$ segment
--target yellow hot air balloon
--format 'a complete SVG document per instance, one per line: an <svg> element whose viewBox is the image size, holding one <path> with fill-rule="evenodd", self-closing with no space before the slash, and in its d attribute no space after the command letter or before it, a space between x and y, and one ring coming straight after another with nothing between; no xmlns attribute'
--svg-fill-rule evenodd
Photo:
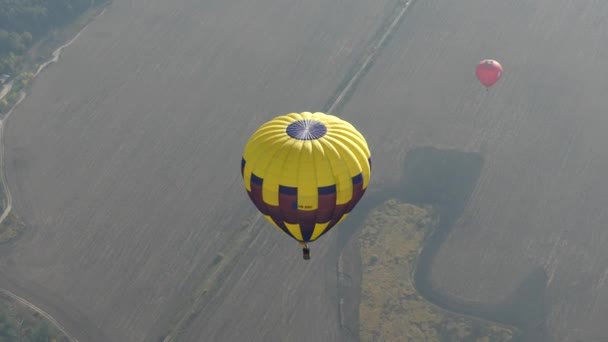
<svg viewBox="0 0 608 342"><path fill-rule="evenodd" d="M309 259L309 251L307 243L317 239L346 217L362 197L370 182L371 170L370 152L364 137L353 125L335 116L319 113L302 112L279 116L262 125L250 138L245 146L241 166L241 172L246 190L250 198L265 218L279 229L302 244L305 259Z"/></svg>

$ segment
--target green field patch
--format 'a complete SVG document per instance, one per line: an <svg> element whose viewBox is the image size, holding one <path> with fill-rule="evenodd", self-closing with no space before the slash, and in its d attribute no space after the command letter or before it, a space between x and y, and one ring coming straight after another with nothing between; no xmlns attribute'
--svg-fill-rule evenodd
<svg viewBox="0 0 608 342"><path fill-rule="evenodd" d="M14 342L18 341L25 342L67 342L70 340L36 312L31 311L30 309L16 302L4 294L0 293L0 342Z"/></svg>
<svg viewBox="0 0 608 342"><path fill-rule="evenodd" d="M431 206L438 217L438 221L432 235L425 241L424 248L419 256L414 281L415 287L425 299L442 308L451 312L477 317L512 327L516 327L521 341L543 341L548 339L544 323L546 319L545 289L548 277L542 267L537 268L525 277L517 288L503 300L495 303L484 303L466 300L443 293L435 288L431 278L431 271L434 258L457 221L462 215L480 177L484 161L479 153L461 151L453 149L440 149L430 146L416 147L407 153L405 162L404 179L396 197L405 202L423 206Z"/></svg>
<svg viewBox="0 0 608 342"><path fill-rule="evenodd" d="M0 98L0 114L7 114L22 98L30 86L40 66L44 64L52 58L54 51L74 37L102 11L113 0L92 0L90 1L72 1L71 6L64 1L33 4L23 1L15 1L13 11L22 15L21 20L2 24L2 1L0 1L0 75L7 74L13 81L12 86L6 95ZM52 12L56 14L52 15L53 19L46 15ZM1 44L7 40L12 44ZM4 85L0 83L0 94ZM58 20L51 24L48 20ZM60 9L67 4L68 8Z"/></svg>
<svg viewBox="0 0 608 342"><path fill-rule="evenodd" d="M361 341L515 341L517 332L508 327L485 321L444 311L423 299L414 288L413 277L418 257L426 237L437 227L437 220L431 207L423 208L394 200L390 200L371 212L365 222L359 238L362 270L361 289L361 297L359 309L359 336Z"/></svg>
<svg viewBox="0 0 608 342"><path fill-rule="evenodd" d="M8 243L18 238L25 228L25 224L15 215L11 211L0 225L0 244Z"/></svg>

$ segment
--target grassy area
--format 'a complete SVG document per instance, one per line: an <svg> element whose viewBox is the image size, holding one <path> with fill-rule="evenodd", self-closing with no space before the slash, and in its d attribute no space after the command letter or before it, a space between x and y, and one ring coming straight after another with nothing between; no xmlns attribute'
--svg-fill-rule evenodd
<svg viewBox="0 0 608 342"><path fill-rule="evenodd" d="M102 12L105 7L111 4L112 0L100 2L87 9L79 16L72 21L57 29L48 32L46 36L32 46L25 57L23 68L30 70L36 70L38 66L49 60L56 49L67 42L75 36L98 15Z"/></svg>
<svg viewBox="0 0 608 342"><path fill-rule="evenodd" d="M25 227L24 223L15 215L11 212L0 225L0 244L6 243L11 241L18 237Z"/></svg>
<svg viewBox="0 0 608 342"><path fill-rule="evenodd" d="M426 209L394 200L390 200L369 214L360 236L362 271L359 336L361 341L473 341L477 342L492 341L514 341L517 333L509 328L489 322L447 312L427 302L417 293L413 283L413 276L418 256L426 236L433 231L437 223L431 209Z"/></svg>
<svg viewBox="0 0 608 342"><path fill-rule="evenodd" d="M7 113L18 100L21 92L27 89L34 77L33 72L44 62L50 58L53 51L72 37L98 14L108 2L90 9L72 23L59 30L51 32L30 49L24 61L19 67L20 73L16 76L11 90L4 98L0 99L0 113ZM62 334L37 313L32 311L0 293L0 342L66 342L70 340ZM0 244L7 243L17 238L25 228L24 224L12 211L0 225ZM4 189L0 188L0 194L4 199ZM2 211L6 204L2 202Z"/></svg>
<svg viewBox="0 0 608 342"><path fill-rule="evenodd" d="M102 12L105 7L111 3L111 0L97 4L87 10L71 22L66 24L60 28L51 31L31 46L17 67L12 88L4 98L0 99L0 114L5 114L19 101L22 91L26 91L33 81L34 75L41 65L51 59L54 51L72 38L98 15Z"/></svg>
<svg viewBox="0 0 608 342"><path fill-rule="evenodd" d="M33 312L26 307L17 303L5 295L0 293L0 342L67 342L70 340L52 326L35 312Z"/></svg>

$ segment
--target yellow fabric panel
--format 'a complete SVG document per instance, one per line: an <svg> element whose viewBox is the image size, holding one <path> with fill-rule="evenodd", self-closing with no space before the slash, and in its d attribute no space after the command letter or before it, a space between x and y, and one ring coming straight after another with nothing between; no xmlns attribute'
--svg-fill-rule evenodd
<svg viewBox="0 0 608 342"><path fill-rule="evenodd" d="M315 160L313 146L311 141L302 141L301 149L299 151L299 159L296 172L297 173L298 203L298 209L310 211L318 209L318 199L317 182L315 168Z"/></svg>
<svg viewBox="0 0 608 342"><path fill-rule="evenodd" d="M339 204L346 204L352 197L352 181L347 167L344 161L342 160L338 150L326 137L324 137L318 140L323 145L326 156L331 168L328 171L332 173L335 181L337 198L336 203Z"/></svg>
<svg viewBox="0 0 608 342"><path fill-rule="evenodd" d="M363 188L367 188L370 178L370 174L371 172L369 162L369 158L363 150L352 140L345 139L344 136L337 136L334 138L338 141L340 141L345 148L342 152L351 156L345 159L349 168L349 172L353 177L360 173L362 174L363 178Z"/></svg>
<svg viewBox="0 0 608 342"><path fill-rule="evenodd" d="M311 141L314 151L313 153L314 157L314 168L317 187L322 187L334 185L336 184L336 179L331 169L331 165L326 152L324 146L321 141L323 138L319 140L315 140Z"/></svg>
<svg viewBox="0 0 608 342"><path fill-rule="evenodd" d="M357 153L357 157L360 157L366 161L370 158L371 154L368 147L367 143L364 137L348 122L342 121L343 122L332 123L331 128L332 130L339 131L339 134L334 135L337 137L343 137L353 143L353 144L359 148L357 150L363 155L359 156Z"/></svg>
<svg viewBox="0 0 608 342"><path fill-rule="evenodd" d="M280 179L282 172L284 169L290 152L294 144L294 140L287 140L287 142L280 146L278 146L276 152L271 155L266 165L266 167L263 171L264 179L262 190L262 195L263 201L267 204L275 206L279 206L279 191Z"/></svg>
<svg viewBox="0 0 608 342"><path fill-rule="evenodd" d="M359 161L355 152L352 148L352 144L348 139L344 139L340 136L336 136L331 138L335 139L334 144L338 149L344 160L349 170L349 174L351 178L357 175L362 172L362 167Z"/></svg>
<svg viewBox="0 0 608 342"><path fill-rule="evenodd" d="M246 146L243 154L243 158L246 162L243 176L246 189L249 191L251 190L250 178L252 173L261 178L265 178L264 171L267 166L268 160L272 158L273 154L279 149L281 145L288 143L291 139L283 134L282 131L275 128L274 130L263 129L258 131L251 137Z"/></svg>
<svg viewBox="0 0 608 342"><path fill-rule="evenodd" d="M326 140L330 142L333 147L337 150L340 157L339 161L342 169L341 182L345 182L338 190L338 197L344 198L344 202L338 200L338 204L344 204L352 199L353 184L352 183L352 177L358 174L359 166L353 153L339 140L328 136Z"/></svg>
<svg viewBox="0 0 608 342"><path fill-rule="evenodd" d="M336 134L335 137L344 140L342 141L348 140L352 145L357 152L358 153L367 160L371 156L366 142L362 136L358 132L354 131L341 129L340 134ZM339 127L342 125L337 125L335 126Z"/></svg>
<svg viewBox="0 0 608 342"><path fill-rule="evenodd" d="M251 190L251 185L250 181L251 177L251 169L247 167L247 162L243 171L243 183L245 188L249 193Z"/></svg>
<svg viewBox="0 0 608 342"><path fill-rule="evenodd" d="M318 223L316 224L312 235L311 236L310 241L313 241L317 239L326 229L329 223L329 222L325 223Z"/></svg>
<svg viewBox="0 0 608 342"><path fill-rule="evenodd" d="M283 138L288 139L289 137L285 136L282 127L278 127L274 126L268 126L261 128L250 138L246 147L244 155L247 157L250 152L257 148L264 147L275 143L276 139L280 139Z"/></svg>
<svg viewBox="0 0 608 342"><path fill-rule="evenodd" d="M303 241L303 237L301 232L299 224L296 224L284 223L287 228L296 240L301 241Z"/></svg>
<svg viewBox="0 0 608 342"><path fill-rule="evenodd" d="M268 177L268 173L272 170L268 170L270 165L273 160L276 160L277 155L279 155L284 146L287 145L293 144L292 140L285 139L282 144L277 143L264 145L267 147L265 148L258 148L253 151L254 153L253 155L251 168L253 173L259 177L264 179L265 183Z"/></svg>
<svg viewBox="0 0 608 342"><path fill-rule="evenodd" d="M284 164L282 169L277 169L273 170L273 175L274 177L278 176L278 180L280 185L291 187L297 187L297 182L298 180L297 175L299 164L299 160L303 143L301 140L291 139L292 143L289 147L289 150L286 155Z"/></svg>
<svg viewBox="0 0 608 342"><path fill-rule="evenodd" d="M340 129L340 134L330 136L341 142L347 147L347 151L350 151L359 165L355 168L354 164L349 164L349 168L352 176L362 173L363 179L363 188L367 188L369 184L371 173L369 162L370 154L369 149L365 140L361 134L357 131L348 123L336 124L336 129Z"/></svg>
<svg viewBox="0 0 608 342"><path fill-rule="evenodd" d="M348 148L344 151L351 151L353 156L357 161L360 167L356 168L353 168L354 165L350 164L349 173L354 176L361 172L363 174L364 188L368 186L370 175L369 159L371 155L367 143L361 133L354 128L351 124L345 121L339 119L328 124L328 132L332 133L327 135L327 139L336 139L343 143Z"/></svg>

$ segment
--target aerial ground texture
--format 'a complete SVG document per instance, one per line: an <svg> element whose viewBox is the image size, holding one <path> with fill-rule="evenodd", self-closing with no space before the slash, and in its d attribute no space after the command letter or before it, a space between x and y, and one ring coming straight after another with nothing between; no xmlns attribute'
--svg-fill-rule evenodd
<svg viewBox="0 0 608 342"><path fill-rule="evenodd" d="M0 285L48 311L79 341L155 341L172 329L192 302L200 312L179 324L186 327L181 337L190 341L334 341L343 338L338 322L336 234L329 234L312 246L313 260L305 264L296 245L256 217L239 180L240 153L249 133L266 120L289 111L317 110L326 104L359 60L370 53L368 44L398 5L397 0L373 1L170 1L116 0L35 83L28 97L9 118L6 130L6 170L16 212L28 223L27 233L13 246L3 248L0 260ZM335 113L354 123L368 139L374 158L373 192L399 183L407 150L417 145L432 145L482 153L485 161L480 180L463 216L433 263L433 278L437 287L446 293L473 301L494 302L506 298L529 273L541 266L547 274L547 329L555 341L600 341L608 339L604 324L608 311L608 262L606 221L608 200L608 151L607 78L600 67L607 58L608 4L601 0L475 1L417 0L344 105ZM502 80L487 93L474 79L474 65L482 58L499 58L506 71ZM347 222L341 229L355 229L355 222ZM199 295L207 288L213 296Z"/></svg>
<svg viewBox="0 0 608 342"><path fill-rule="evenodd" d="M323 257L328 253L331 239L315 245L313 262L303 264L298 246L262 222L243 230L242 223L255 213L241 186L239 169L241 152L248 135L263 122L281 113L319 109L342 81L396 2L258 1L183 1L115 1L64 53L61 60L39 76L29 96L10 117L6 132L7 173L16 211L30 226L27 234L2 257L0 285L44 308L81 341L152 341L163 335L190 301L192 293L205 280L216 256L245 234L256 238L251 245L245 245L233 271L193 325L195 340L249 340L305 339L334 340L337 335L334 263Z"/></svg>
<svg viewBox="0 0 608 342"><path fill-rule="evenodd" d="M434 284L445 293L464 299L491 303L503 301L529 273L541 268L546 272L546 327L553 341L607 341L608 335L604 322L608 314L608 251L605 247L608 236L606 226L608 198L608 170L607 99L608 79L601 65L607 56L608 3L600 1L493 1L477 0L462 2L425 0L416 3L342 111L356 124L363 127L375 154L375 178L398 182L402 171L405 150L415 145L433 145L483 153L484 165L479 181L464 214L440 251L432 267ZM474 80L474 63L483 58L498 58L506 71L502 80L487 92Z"/></svg>

